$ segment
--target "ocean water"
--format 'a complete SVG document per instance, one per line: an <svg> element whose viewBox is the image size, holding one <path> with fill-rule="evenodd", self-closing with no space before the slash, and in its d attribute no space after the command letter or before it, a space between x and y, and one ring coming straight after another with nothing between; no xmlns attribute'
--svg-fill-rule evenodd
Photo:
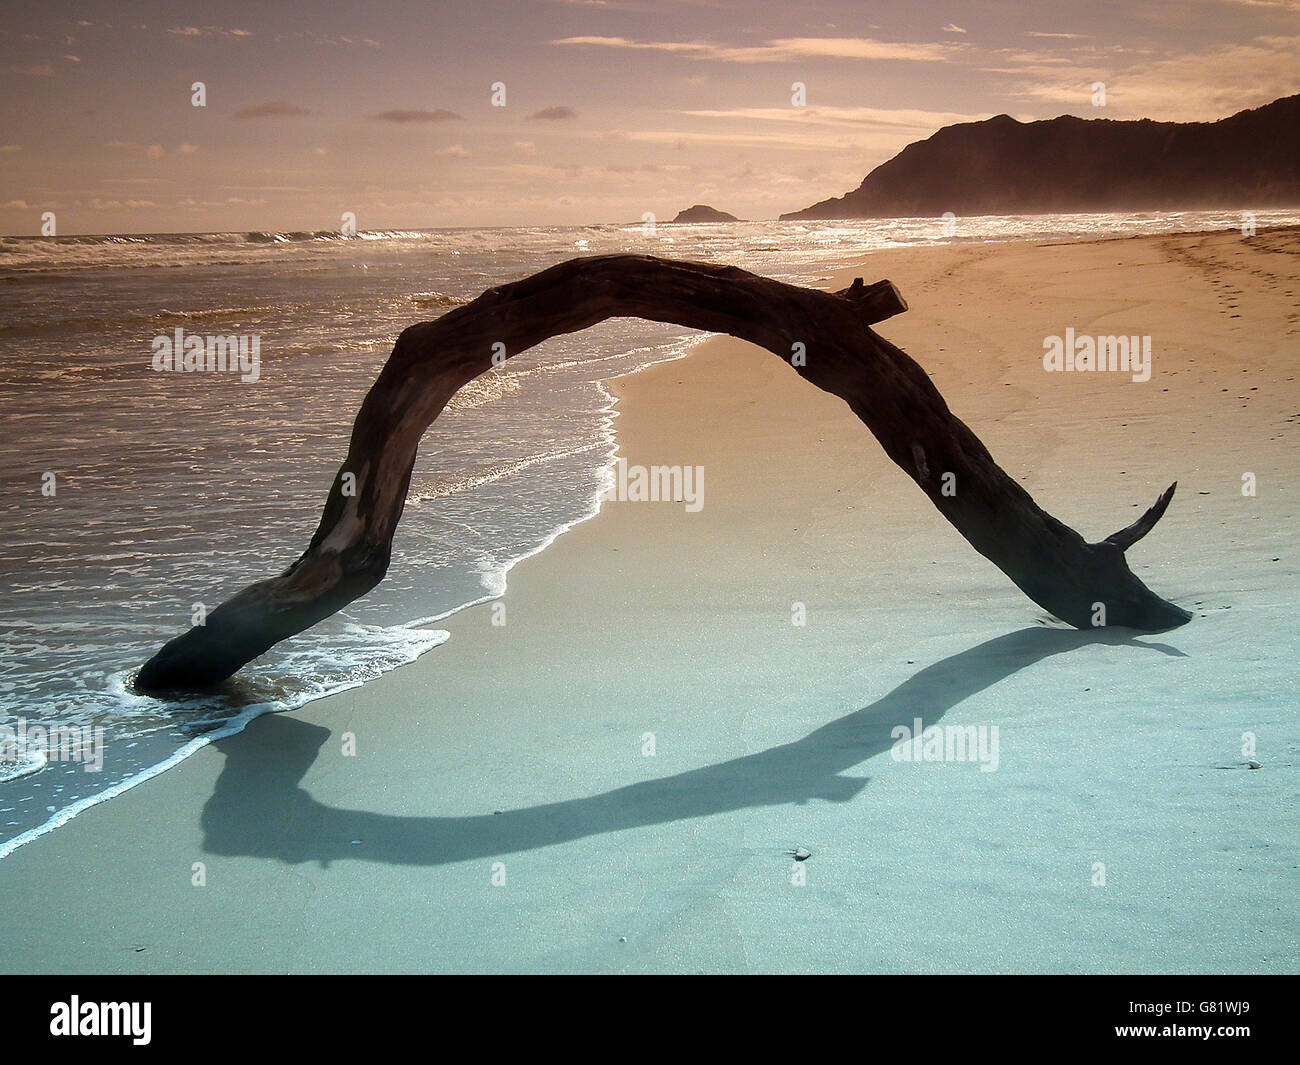
<svg viewBox="0 0 1300 1065"><path fill-rule="evenodd" d="M577 255L626 251L730 263L793 283L810 284L876 250L944 241L1057 240L1240 227L1237 213L1186 213L960 219L950 236L938 219L501 229L314 233L200 234L0 239L0 839L0 856L266 713L285 710L376 677L435 648L448 637L435 623L459 609L502 594L510 568L595 512L616 452L608 380L687 353L700 335L675 327L622 318L543 344L465 387L430 429L422 446L387 580L347 610L278 646L211 694L178 702L134 695L132 674L159 646L242 587L286 569L306 546L347 445L353 416L403 327L442 314L485 290ZM256 382L233 372L171 373L154 370L154 338L185 334L257 336L260 365ZM48 726L71 728L87 742L102 736L102 767L6 739ZM1300 212L1260 212L1256 225L1300 224Z"/></svg>

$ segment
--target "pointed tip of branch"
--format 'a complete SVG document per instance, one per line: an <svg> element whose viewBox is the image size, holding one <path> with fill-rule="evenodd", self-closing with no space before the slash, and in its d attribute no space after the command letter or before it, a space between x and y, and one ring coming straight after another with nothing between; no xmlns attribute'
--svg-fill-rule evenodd
<svg viewBox="0 0 1300 1065"><path fill-rule="evenodd" d="M1126 551L1137 542L1149 533L1163 516L1173 498L1177 485L1176 480L1139 519L1131 525L1109 536L1102 542L1115 547L1122 551Z"/></svg>
<svg viewBox="0 0 1300 1065"><path fill-rule="evenodd" d="M908 310L908 304L897 287L890 280L881 280L869 285L864 285L863 278L855 278L850 287L833 293L853 303L860 318L868 325L875 324Z"/></svg>

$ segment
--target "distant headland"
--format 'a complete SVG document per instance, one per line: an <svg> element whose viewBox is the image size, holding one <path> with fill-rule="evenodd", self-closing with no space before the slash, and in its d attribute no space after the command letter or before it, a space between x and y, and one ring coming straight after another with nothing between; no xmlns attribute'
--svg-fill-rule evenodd
<svg viewBox="0 0 1300 1065"><path fill-rule="evenodd" d="M944 127L924 141L916 142L870 172L856 190L780 216L785 219L939 216L949 211L957 215L1023 214L1256 207L1300 205L1300 94L1217 121L1188 123L1083 119L1069 115L1024 124L1007 115Z"/></svg>

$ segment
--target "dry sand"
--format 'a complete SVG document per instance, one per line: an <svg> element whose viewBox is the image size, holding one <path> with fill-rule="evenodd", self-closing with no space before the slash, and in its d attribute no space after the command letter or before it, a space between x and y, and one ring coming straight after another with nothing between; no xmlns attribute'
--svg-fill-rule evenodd
<svg viewBox="0 0 1300 1065"><path fill-rule="evenodd" d="M615 502L510 573L503 626L487 604L444 621L452 640L415 663L361 688L255 724L0 861L4 971L766 971L1294 972L1300 962L1300 842L1295 821L1300 567L1294 458L1300 423L1300 237L1293 231L1043 245L974 245L880 253L855 273L895 280L912 310L878 328L930 371L950 404L1046 509L1095 540L1127 524L1173 479L1181 484L1170 513L1129 559L1154 591L1196 611L1190 626L1159 636L1074 632L1052 622L950 528L839 400L810 388L774 356L732 340L709 341L688 358L617 382L619 447L630 463L703 466L705 505ZM1141 385L1118 373L1046 374L1041 365L1043 337L1065 331L1151 335L1155 372ZM890 729L914 720L999 728L999 769L895 761ZM1259 770L1240 769L1246 732L1256 735ZM1242 496L1245 472L1256 474L1258 495Z"/></svg>

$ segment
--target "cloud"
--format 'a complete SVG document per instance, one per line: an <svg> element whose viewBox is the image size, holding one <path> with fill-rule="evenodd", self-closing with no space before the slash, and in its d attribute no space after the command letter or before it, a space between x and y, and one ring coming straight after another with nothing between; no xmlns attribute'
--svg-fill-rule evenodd
<svg viewBox="0 0 1300 1065"><path fill-rule="evenodd" d="M1027 31L1026 35L1030 37L1046 39L1062 39L1066 40L1083 39L1085 35L1075 33Z"/></svg>
<svg viewBox="0 0 1300 1065"><path fill-rule="evenodd" d="M207 26L200 27L190 26L169 28L166 32L171 35L193 38L212 36L240 38L248 38L253 36L252 32L240 28L226 29L221 27Z"/></svg>
<svg viewBox="0 0 1300 1065"><path fill-rule="evenodd" d="M228 197L223 200L197 200L191 197L187 197L177 201L179 206L191 209L200 208L226 207L231 205L240 206L261 206L267 203L267 199L244 199L233 197Z"/></svg>
<svg viewBox="0 0 1300 1065"><path fill-rule="evenodd" d="M578 113L568 106L552 106L536 112L529 116L529 120L564 120L576 118Z"/></svg>
<svg viewBox="0 0 1300 1065"><path fill-rule="evenodd" d="M783 107L777 106L687 110L672 113L690 124L668 129L605 129L585 135L595 138L653 145L680 150L690 147L798 152L806 156L821 156L867 158L892 155L908 143L929 137L940 127L987 118L992 112L963 113L914 109L890 109L851 106Z"/></svg>
<svg viewBox="0 0 1300 1065"><path fill-rule="evenodd" d="M177 147L177 151L181 154L192 154L196 153L200 150L198 146L190 143L183 143Z"/></svg>
<svg viewBox="0 0 1300 1065"><path fill-rule="evenodd" d="M162 158L166 153L162 145L156 144L146 145L138 142L123 140L114 140L104 145L109 149L126 152L130 154L141 155L147 158L154 159Z"/></svg>
<svg viewBox="0 0 1300 1065"><path fill-rule="evenodd" d="M1155 57L1148 52L1117 47L1085 50L1073 45L1063 56L1016 53L1006 57L1008 65L995 71L1017 79L1006 91L1007 95L1085 111L1092 117L1125 118L1147 117L1167 121L1210 121L1296 93L1296 60L1300 52L1300 35L1288 37L1257 37L1249 42ZM1091 84L1099 81L1106 84L1106 108L1091 108Z"/></svg>
<svg viewBox="0 0 1300 1065"><path fill-rule="evenodd" d="M778 38L760 46L727 46L701 41L671 42L639 42L620 37L581 36L552 40L550 44L669 52L700 59L750 63L787 61L804 58L821 58L931 62L949 58L965 45L950 43L918 43L884 42L868 38Z"/></svg>
<svg viewBox="0 0 1300 1065"><path fill-rule="evenodd" d="M952 23L950 23L941 27L941 32L956 34L966 34L967 30Z"/></svg>
<svg viewBox="0 0 1300 1065"><path fill-rule="evenodd" d="M769 131L739 131L730 127L713 131L650 130L620 131L606 131L599 134L600 138L659 145L679 150L695 145L717 147L767 149L839 154L848 148L860 150L877 147L877 141L891 146L895 152L906 144L906 137L896 130L886 131L882 138L872 138L866 129L861 131L864 135L847 142L845 138L829 138L824 128L801 129L797 125ZM927 127L922 135L927 136L935 130Z"/></svg>
<svg viewBox="0 0 1300 1065"><path fill-rule="evenodd" d="M9 153L14 153L23 150L23 146L16 144L6 144L4 145L0 145L0 153L8 154Z"/></svg>
<svg viewBox="0 0 1300 1065"><path fill-rule="evenodd" d="M458 144L454 144L440 150L437 154L441 156L457 158L469 158L472 154L462 145Z"/></svg>
<svg viewBox="0 0 1300 1065"><path fill-rule="evenodd" d="M950 124L977 121L990 116L986 114L972 114L911 109L887 109L845 106L819 106L805 108L783 107L759 108L739 108L708 110L689 110L681 113L691 116L729 120L782 122L808 125L863 128L869 126L879 126L933 131Z"/></svg>
<svg viewBox="0 0 1300 1065"><path fill-rule="evenodd" d="M232 117L236 119L275 117L302 116L310 113L308 109L302 108L284 101L274 101L246 108L236 112Z"/></svg>
<svg viewBox="0 0 1300 1065"><path fill-rule="evenodd" d="M435 110L388 110L369 116L374 120L398 124L439 122L454 120L463 120L463 116L450 110L439 109Z"/></svg>
<svg viewBox="0 0 1300 1065"><path fill-rule="evenodd" d="M50 64L40 64L11 65L9 68L12 72L21 76L30 77L53 77L55 73L54 67Z"/></svg>
<svg viewBox="0 0 1300 1065"><path fill-rule="evenodd" d="M336 47L350 48L358 44L364 45L370 48L378 49L383 47L382 42L371 38L360 38L351 36L322 33L311 30L299 30L289 36L309 41L312 43Z"/></svg>

